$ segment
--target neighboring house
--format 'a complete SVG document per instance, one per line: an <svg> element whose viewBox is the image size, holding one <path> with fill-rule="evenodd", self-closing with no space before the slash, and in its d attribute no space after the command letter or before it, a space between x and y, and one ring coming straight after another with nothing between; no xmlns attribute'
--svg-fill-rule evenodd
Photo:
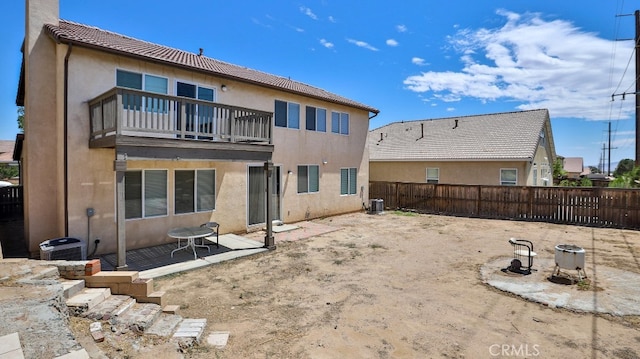
<svg viewBox="0 0 640 359"><path fill-rule="evenodd" d="M578 179L585 174L585 168L583 164L583 157L565 157L563 160L563 168L566 173L566 177L570 179Z"/></svg>
<svg viewBox="0 0 640 359"><path fill-rule="evenodd" d="M173 227L198 225L210 221L220 222L222 232L241 232L266 226L266 203L272 202L272 219L290 222L360 210L368 198L368 159L367 139L369 119L378 113L377 109L306 84L209 58L200 53L191 53L139 40L93 27L58 19L58 1L28 0L23 70L18 93L23 95L25 110L25 135L22 154L25 195L25 233L31 253L35 254L43 240L65 236L87 239L89 252L93 249L94 239L101 238L97 253L117 252L124 258L124 249L140 248L170 242L167 231Z"/></svg>
<svg viewBox="0 0 640 359"><path fill-rule="evenodd" d="M15 141L9 140L0 140L0 164L17 164L17 162L13 160L13 153L15 145Z"/></svg>
<svg viewBox="0 0 640 359"><path fill-rule="evenodd" d="M395 122L369 132L370 168L370 181L487 185L551 186L552 164L555 157L555 152L548 110L537 110L401 122Z"/></svg>

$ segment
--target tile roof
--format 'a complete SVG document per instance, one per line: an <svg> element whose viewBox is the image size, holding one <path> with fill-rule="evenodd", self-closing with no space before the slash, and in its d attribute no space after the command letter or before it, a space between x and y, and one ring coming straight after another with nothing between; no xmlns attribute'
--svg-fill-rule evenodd
<svg viewBox="0 0 640 359"><path fill-rule="evenodd" d="M0 140L0 163L13 162L13 155L15 143L15 141L11 140Z"/></svg>
<svg viewBox="0 0 640 359"><path fill-rule="evenodd" d="M320 99L369 111L375 113L379 113L377 109L312 86L283 77L273 75L252 69L235 65L197 54L144 41L98 28L64 20L60 20L59 25L47 24L43 27L56 42L73 44L118 54L185 68L240 81L246 82Z"/></svg>
<svg viewBox="0 0 640 359"><path fill-rule="evenodd" d="M435 119L429 119L405 122L397 122L369 131L369 148L371 161L414 161L473 160L522 160L532 158L537 148L540 132L549 121L548 110L537 110ZM553 139L549 138L549 143L553 151ZM547 136L552 137L549 124Z"/></svg>

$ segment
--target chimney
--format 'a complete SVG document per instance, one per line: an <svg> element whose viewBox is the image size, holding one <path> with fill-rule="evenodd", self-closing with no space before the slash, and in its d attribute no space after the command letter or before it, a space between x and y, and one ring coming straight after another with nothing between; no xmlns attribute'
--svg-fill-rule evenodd
<svg viewBox="0 0 640 359"><path fill-rule="evenodd" d="M458 119L453 120L455 121L454 127L451 129L456 129L458 126Z"/></svg>
<svg viewBox="0 0 640 359"><path fill-rule="evenodd" d="M204 52L203 48L199 48L199 52L198 56L202 56L203 54L203 50Z"/></svg>

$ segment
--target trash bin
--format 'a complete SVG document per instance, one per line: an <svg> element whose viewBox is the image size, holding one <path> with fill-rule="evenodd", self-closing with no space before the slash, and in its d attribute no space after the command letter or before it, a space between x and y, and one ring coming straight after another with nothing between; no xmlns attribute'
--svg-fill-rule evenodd
<svg viewBox="0 0 640 359"><path fill-rule="evenodd" d="M47 240L40 244L40 260L86 260L86 243L80 239L68 237L64 237Z"/></svg>

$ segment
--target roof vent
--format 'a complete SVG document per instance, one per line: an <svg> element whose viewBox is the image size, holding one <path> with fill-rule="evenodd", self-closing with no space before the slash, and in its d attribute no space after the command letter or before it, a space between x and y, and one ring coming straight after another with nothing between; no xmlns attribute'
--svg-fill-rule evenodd
<svg viewBox="0 0 640 359"><path fill-rule="evenodd" d="M455 124L453 128L451 129L456 129L458 126L458 119L453 120L455 121Z"/></svg>
<svg viewBox="0 0 640 359"><path fill-rule="evenodd" d="M203 52L204 52L203 48L199 48L199 52L198 56L203 56Z"/></svg>

